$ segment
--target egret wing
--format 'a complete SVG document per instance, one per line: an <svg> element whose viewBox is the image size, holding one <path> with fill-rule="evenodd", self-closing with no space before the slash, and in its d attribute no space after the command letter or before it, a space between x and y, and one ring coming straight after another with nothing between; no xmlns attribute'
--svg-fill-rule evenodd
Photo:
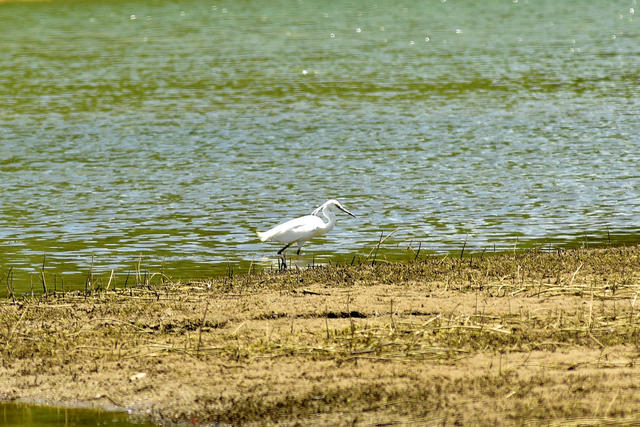
<svg viewBox="0 0 640 427"><path fill-rule="evenodd" d="M285 244L301 240L304 241L308 240L313 237L318 229L323 225L323 221L319 217L311 215L307 215L305 216L293 219L281 224L262 234L265 240L270 240L280 242Z"/></svg>

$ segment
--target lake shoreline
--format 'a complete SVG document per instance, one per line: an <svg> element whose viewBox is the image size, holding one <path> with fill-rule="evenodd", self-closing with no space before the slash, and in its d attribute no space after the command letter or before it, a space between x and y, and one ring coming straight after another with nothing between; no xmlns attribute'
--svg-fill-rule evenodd
<svg viewBox="0 0 640 427"><path fill-rule="evenodd" d="M640 289L640 246L572 250L515 252L464 257L443 256L398 263L373 262L223 277L211 280L161 283L87 293L0 300L0 334L3 356L0 371L0 400L125 411L159 423L365 425L374 422L497 425L531 422L631 422L640 420L638 392L633 379L639 372L636 361L640 354L640 308L636 302Z"/></svg>

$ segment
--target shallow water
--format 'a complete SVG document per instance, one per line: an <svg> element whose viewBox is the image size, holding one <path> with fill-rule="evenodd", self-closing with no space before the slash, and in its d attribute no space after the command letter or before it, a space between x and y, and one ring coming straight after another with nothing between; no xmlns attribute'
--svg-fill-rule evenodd
<svg viewBox="0 0 640 427"><path fill-rule="evenodd" d="M42 426L51 427L84 426L137 427L149 427L155 425L120 412L111 412L88 409L64 408L30 405L19 403L0 403L0 424L5 427L38 427Z"/></svg>
<svg viewBox="0 0 640 427"><path fill-rule="evenodd" d="M468 250L615 239L636 240L640 205L640 119L640 30L635 0L587 3L582 1L442 1L416 2L202 1L179 2L57 1L46 3L0 3L0 266L1 280L12 266L17 290L25 291L38 278L44 255L48 281L66 279L66 288L82 286L88 273L123 276L140 266L180 278L223 273L234 265L269 264L278 246L259 243L254 234L288 218L307 213L328 198L339 198L358 218L339 217L335 231L305 248L302 261L327 262L338 256L366 255L383 233L399 229L385 244L386 249L422 246L423 253L459 250L466 240Z"/></svg>

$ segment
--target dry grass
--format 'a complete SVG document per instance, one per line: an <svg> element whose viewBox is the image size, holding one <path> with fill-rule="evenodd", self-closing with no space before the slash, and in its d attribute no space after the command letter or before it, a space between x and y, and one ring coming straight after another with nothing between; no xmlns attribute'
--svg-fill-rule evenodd
<svg viewBox="0 0 640 427"><path fill-rule="evenodd" d="M637 297L640 290L640 247L564 251L552 253L534 252L466 258L429 258L409 263L324 267L307 270L228 277L205 282L169 283L115 290L3 301L0 305L0 398L131 409L160 421L247 424L358 424L394 423L469 424L481 425L567 422L573 424L640 423L637 359L640 355L640 317Z"/></svg>

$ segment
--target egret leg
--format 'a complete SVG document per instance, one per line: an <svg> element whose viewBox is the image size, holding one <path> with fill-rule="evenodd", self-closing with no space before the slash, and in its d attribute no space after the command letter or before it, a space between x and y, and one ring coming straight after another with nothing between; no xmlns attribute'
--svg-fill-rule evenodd
<svg viewBox="0 0 640 427"><path fill-rule="evenodd" d="M290 243L289 243L277 252L279 254L277 255L282 255L282 253L292 244Z"/></svg>
<svg viewBox="0 0 640 427"><path fill-rule="evenodd" d="M301 247L299 247L297 251L297 255L300 255L301 249Z"/></svg>

